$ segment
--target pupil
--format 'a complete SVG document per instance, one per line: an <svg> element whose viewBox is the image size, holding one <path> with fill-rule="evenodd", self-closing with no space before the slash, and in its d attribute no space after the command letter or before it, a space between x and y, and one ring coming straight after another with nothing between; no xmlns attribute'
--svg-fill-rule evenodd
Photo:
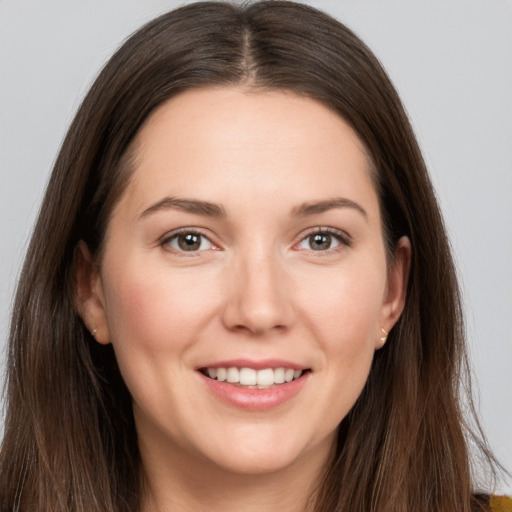
<svg viewBox="0 0 512 512"><path fill-rule="evenodd" d="M313 250L322 250L329 249L331 244L331 236L326 234L315 234L310 238L311 246Z"/></svg>
<svg viewBox="0 0 512 512"><path fill-rule="evenodd" d="M190 251L198 249L200 245L200 235L194 234L187 234L179 237L178 242L180 248L186 251Z"/></svg>

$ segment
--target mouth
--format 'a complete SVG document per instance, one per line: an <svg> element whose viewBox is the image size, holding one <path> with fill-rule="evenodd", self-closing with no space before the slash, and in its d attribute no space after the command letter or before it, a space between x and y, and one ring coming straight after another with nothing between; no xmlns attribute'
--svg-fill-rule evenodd
<svg viewBox="0 0 512 512"><path fill-rule="evenodd" d="M248 367L240 367L231 366L227 367L210 367L200 368L199 371L208 378L214 380L227 383L237 387L249 389L268 389L277 387L298 380L305 374L311 371L310 369L297 369L284 367L256 369Z"/></svg>
<svg viewBox="0 0 512 512"><path fill-rule="evenodd" d="M239 359L207 364L201 367L196 368L204 383L211 394L229 406L241 410L256 412L268 411L287 403L294 403L293 398L299 394L307 385L312 369L285 360L271 359L256 361L244 359Z"/></svg>

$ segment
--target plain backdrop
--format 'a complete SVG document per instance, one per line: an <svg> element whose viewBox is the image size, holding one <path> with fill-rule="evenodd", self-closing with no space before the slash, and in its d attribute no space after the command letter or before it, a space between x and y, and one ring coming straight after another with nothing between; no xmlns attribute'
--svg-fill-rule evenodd
<svg viewBox="0 0 512 512"><path fill-rule="evenodd" d="M415 128L440 199L460 273L464 297L468 336L483 425L496 455L510 469L512 465L512 85L512 0L317 0L308 3L328 11L357 32L381 59L398 89ZM65 132L89 84L109 56L131 32L156 15L184 3L175 1L85 0L0 0L0 283L0 346L3 362L12 296L23 255L48 175ZM511 482L499 486L501 491L512 493Z"/></svg>

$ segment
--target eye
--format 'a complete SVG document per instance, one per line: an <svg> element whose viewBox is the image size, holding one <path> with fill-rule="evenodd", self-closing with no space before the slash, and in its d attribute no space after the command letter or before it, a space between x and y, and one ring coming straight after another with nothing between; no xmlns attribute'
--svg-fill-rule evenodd
<svg viewBox="0 0 512 512"><path fill-rule="evenodd" d="M171 236L165 239L162 245L169 247L178 252L197 252L215 248L214 244L204 235L195 231L182 231Z"/></svg>
<svg viewBox="0 0 512 512"><path fill-rule="evenodd" d="M341 246L349 246L350 244L346 236L340 233L325 229L319 229L312 233L311 233L301 240L297 246L298 249L317 251L324 252L336 249Z"/></svg>

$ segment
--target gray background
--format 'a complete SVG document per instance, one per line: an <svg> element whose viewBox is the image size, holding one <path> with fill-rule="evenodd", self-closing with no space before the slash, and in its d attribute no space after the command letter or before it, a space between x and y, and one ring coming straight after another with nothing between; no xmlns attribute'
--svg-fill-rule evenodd
<svg viewBox="0 0 512 512"><path fill-rule="evenodd" d="M401 0L326 0L308 2L331 13L354 29L375 51L395 82L410 115L432 175L446 219L463 286L468 334L483 424L495 452L510 470L512 463L512 156L512 0ZM184 2L167 1L93 0L81 1L0 0L0 281L0 348L3 355L14 283L47 177L66 129L86 89L103 63L125 37L147 20ZM500 491L512 492L511 482L500 485Z"/></svg>

